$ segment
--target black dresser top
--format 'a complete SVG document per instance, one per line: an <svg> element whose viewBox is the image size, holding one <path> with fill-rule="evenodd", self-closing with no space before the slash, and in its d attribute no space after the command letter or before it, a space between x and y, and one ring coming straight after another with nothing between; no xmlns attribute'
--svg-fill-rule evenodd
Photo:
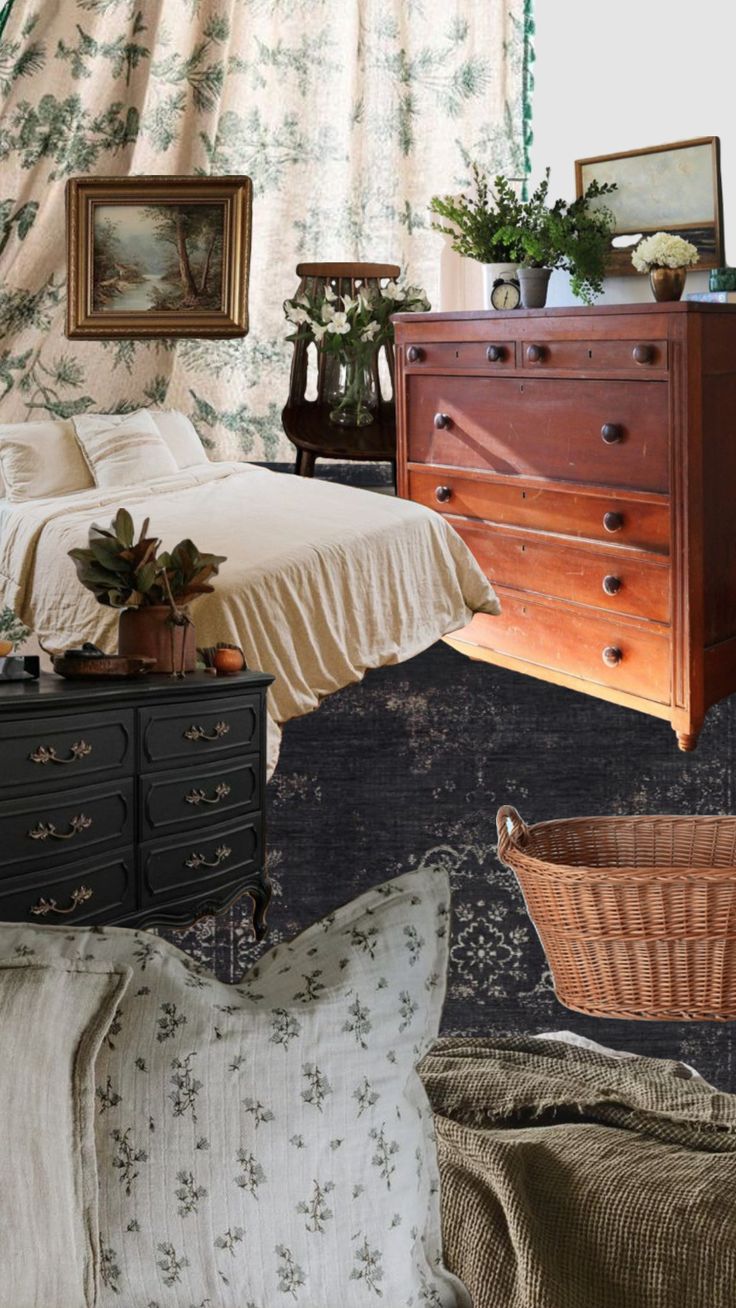
<svg viewBox="0 0 736 1308"><path fill-rule="evenodd" d="M140 704L148 700L174 702L178 699L238 693L267 687L275 679L270 674L254 671L246 671L219 678L203 672L189 674L180 680L166 674L151 674L131 680L68 680L51 673L42 673L38 681L0 681L0 714L6 714L49 711L53 709L83 707L130 702Z"/></svg>

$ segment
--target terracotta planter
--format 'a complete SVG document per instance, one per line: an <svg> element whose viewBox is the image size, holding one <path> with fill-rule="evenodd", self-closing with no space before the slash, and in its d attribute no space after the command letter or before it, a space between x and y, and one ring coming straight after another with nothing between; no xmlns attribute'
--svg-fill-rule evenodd
<svg viewBox="0 0 736 1308"><path fill-rule="evenodd" d="M548 286L552 270L548 268L520 267L518 271L522 304L523 308L540 308L545 307L547 298Z"/></svg>
<svg viewBox="0 0 736 1308"><path fill-rule="evenodd" d="M652 268L649 274L650 284L655 300L659 302L668 302L680 300L686 283L687 268Z"/></svg>
<svg viewBox="0 0 736 1308"><path fill-rule="evenodd" d="M196 664L196 638L194 625L176 626L171 622L171 614L168 606L145 606L122 610L119 620L118 650L121 655L153 657L156 661L156 672L169 673L194 672Z"/></svg>

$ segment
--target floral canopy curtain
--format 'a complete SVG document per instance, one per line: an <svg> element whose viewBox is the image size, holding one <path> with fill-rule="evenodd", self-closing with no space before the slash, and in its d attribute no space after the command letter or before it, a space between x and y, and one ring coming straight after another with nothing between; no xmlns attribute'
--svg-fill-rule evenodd
<svg viewBox="0 0 736 1308"><path fill-rule="evenodd" d="M442 238L431 230L426 204L433 193L462 190L472 161L519 177L527 173L530 0L43 0L8 0L0 9L0 419L5 422L94 411L123 411L149 404L184 409L218 457L279 461L293 457L278 416L287 394L290 355L281 303L296 287L295 264L304 259L368 259L397 261L436 303ZM213 174L248 173L255 184L249 338L240 341L70 342L64 336L66 280L64 186L70 175Z"/></svg>

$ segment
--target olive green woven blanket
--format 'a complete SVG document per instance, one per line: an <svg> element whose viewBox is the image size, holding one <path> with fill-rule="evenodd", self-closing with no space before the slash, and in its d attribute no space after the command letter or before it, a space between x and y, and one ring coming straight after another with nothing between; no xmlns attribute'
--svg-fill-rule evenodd
<svg viewBox="0 0 736 1308"><path fill-rule="evenodd" d="M736 1308L736 1096L720 1093L676 1064L660 1060L615 1058L552 1040L447 1038L435 1044L420 1069L435 1115L442 1186L443 1237L446 1263L466 1284L476 1308Z"/></svg>

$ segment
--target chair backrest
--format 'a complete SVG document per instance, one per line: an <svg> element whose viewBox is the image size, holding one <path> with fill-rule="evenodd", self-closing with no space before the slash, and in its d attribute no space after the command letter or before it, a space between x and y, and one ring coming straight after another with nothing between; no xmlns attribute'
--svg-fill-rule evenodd
<svg viewBox="0 0 736 1308"><path fill-rule="evenodd" d="M354 296L361 286L372 285L377 287L382 279L396 279L400 274L400 266L387 263L336 262L311 262L297 264L296 272L300 280L296 295L306 294L317 297L327 284L338 295ZM308 348L306 340L295 341L291 372L288 406L304 404L306 398L308 367ZM317 401L323 402L325 378L325 354L318 352ZM383 347L393 392L394 384L394 360L393 349ZM375 363L376 383L380 397L380 381L377 357Z"/></svg>

